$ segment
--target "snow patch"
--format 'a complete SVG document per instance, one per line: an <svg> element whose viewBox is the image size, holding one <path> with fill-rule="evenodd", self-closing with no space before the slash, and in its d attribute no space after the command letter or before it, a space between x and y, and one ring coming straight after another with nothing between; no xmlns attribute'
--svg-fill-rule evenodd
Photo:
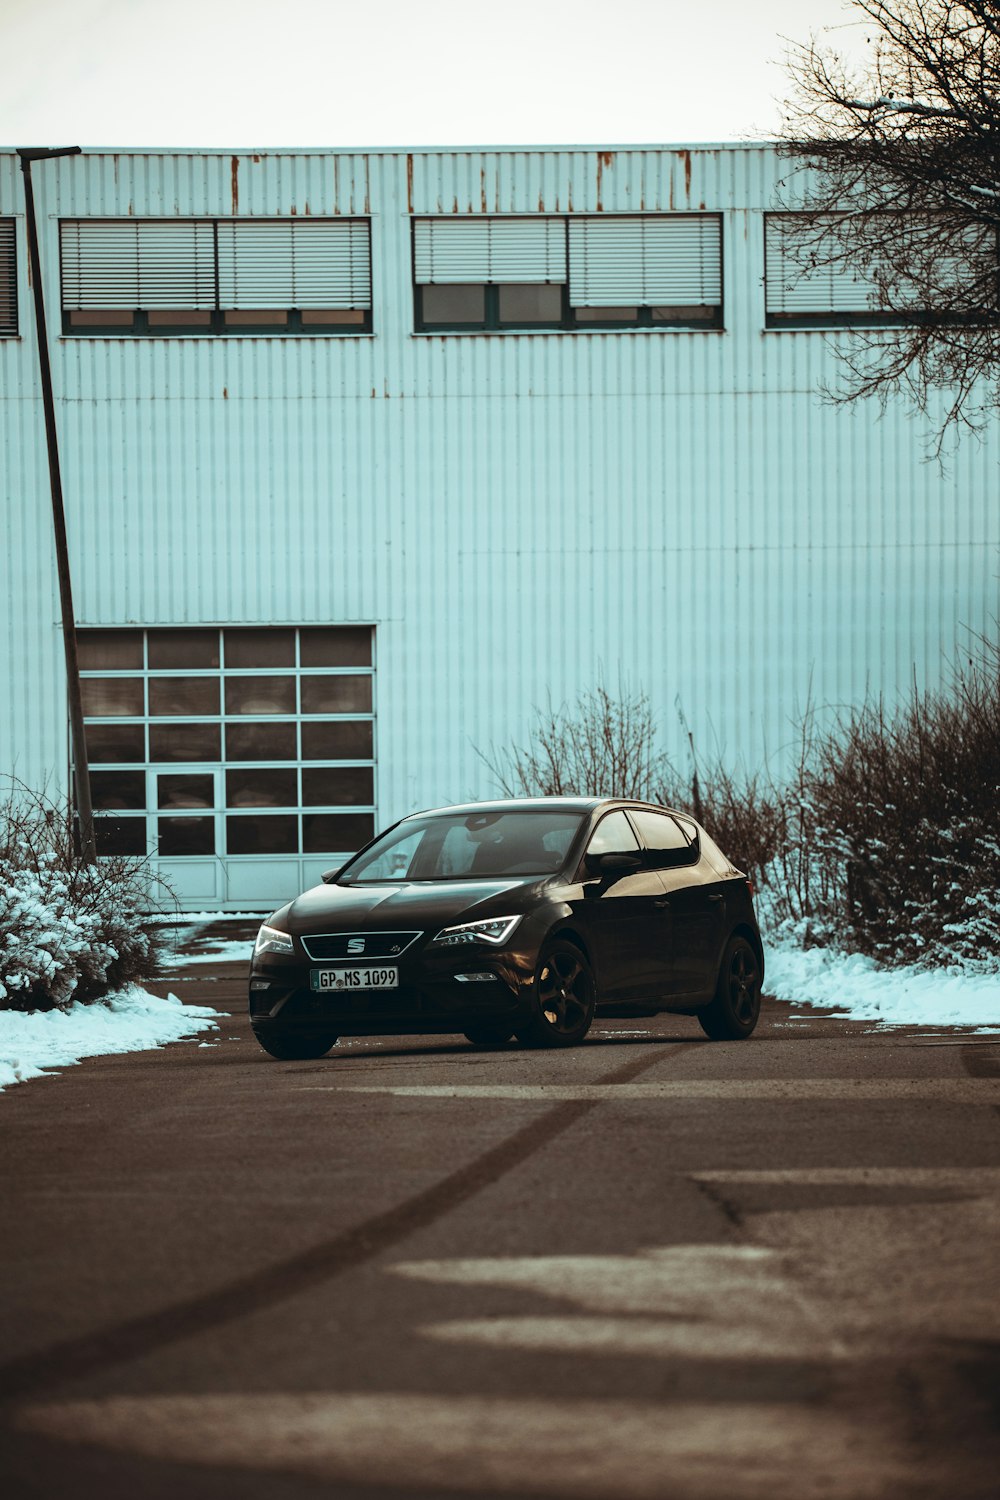
<svg viewBox="0 0 1000 1500"><path fill-rule="evenodd" d="M160 970L186 968L190 965L244 962L249 967L253 951L254 939L239 939L209 940L209 947L203 952L192 951L188 948L163 954L159 960Z"/></svg>
<svg viewBox="0 0 1000 1500"><path fill-rule="evenodd" d="M44 1074L49 1069L75 1064L85 1057L141 1051L192 1037L203 1030L218 1027L217 1012L210 1008L185 1005L173 994L164 999L132 985L93 1004L74 1003L64 1010L24 1012L0 1010L0 1088Z"/></svg>
<svg viewBox="0 0 1000 1500"><path fill-rule="evenodd" d="M867 956L843 954L829 948L803 948L788 946L766 947L765 992L788 1002L832 1009L837 1017L899 1025L967 1026L985 1030L1000 1027L1000 973L969 974L957 967L929 969L910 966L886 969Z"/></svg>
<svg viewBox="0 0 1000 1500"><path fill-rule="evenodd" d="M268 909L241 911L215 910L195 911L180 910L169 913L152 913L143 918L146 925L163 925L183 927L211 922L229 922L241 920L263 920L272 913L272 907Z"/></svg>

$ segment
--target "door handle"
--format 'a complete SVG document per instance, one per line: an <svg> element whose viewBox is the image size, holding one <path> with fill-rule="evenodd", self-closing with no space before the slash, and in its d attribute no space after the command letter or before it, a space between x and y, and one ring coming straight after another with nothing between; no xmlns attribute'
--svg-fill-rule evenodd
<svg viewBox="0 0 1000 1500"><path fill-rule="evenodd" d="M710 894L707 899L710 903L721 904L724 899L721 894Z"/></svg>
<svg viewBox="0 0 1000 1500"><path fill-rule="evenodd" d="M659 909L669 908L671 905L672 899L669 895L665 897L659 898L654 901L654 906Z"/></svg>

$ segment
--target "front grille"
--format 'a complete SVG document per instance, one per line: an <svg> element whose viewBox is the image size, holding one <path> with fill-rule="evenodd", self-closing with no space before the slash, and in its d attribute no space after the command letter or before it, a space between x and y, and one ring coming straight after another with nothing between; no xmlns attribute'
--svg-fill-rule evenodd
<svg viewBox="0 0 1000 1500"><path fill-rule="evenodd" d="M308 956L315 960L355 960L363 962L373 958L396 958L420 936L419 932L391 932L369 931L360 933L314 934L301 936L301 941Z"/></svg>

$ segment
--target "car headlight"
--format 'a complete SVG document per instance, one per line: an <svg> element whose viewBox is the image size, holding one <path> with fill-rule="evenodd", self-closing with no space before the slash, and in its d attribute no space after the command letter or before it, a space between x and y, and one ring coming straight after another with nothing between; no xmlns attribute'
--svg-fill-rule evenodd
<svg viewBox="0 0 1000 1500"><path fill-rule="evenodd" d="M263 923L260 928L256 939L253 952L255 957L265 953L276 953L291 954L295 950L291 936Z"/></svg>
<svg viewBox="0 0 1000 1500"><path fill-rule="evenodd" d="M495 945L501 945L508 939L521 918L520 915L498 917L469 922L445 928L432 939L430 946L446 946L480 942L484 942Z"/></svg>

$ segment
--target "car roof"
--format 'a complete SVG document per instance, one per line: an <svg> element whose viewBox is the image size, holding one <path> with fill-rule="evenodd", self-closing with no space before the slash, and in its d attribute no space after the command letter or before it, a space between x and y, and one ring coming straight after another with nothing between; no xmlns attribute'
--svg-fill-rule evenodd
<svg viewBox="0 0 1000 1500"><path fill-rule="evenodd" d="M573 796L539 796L475 801L426 809L406 815L410 817L422 817L440 814L473 814L487 812L518 811L561 811L582 813L599 809L620 807L633 808L646 808L656 811L676 811L658 804L646 803L640 799ZM681 816L693 821L689 813L679 812Z"/></svg>
<svg viewBox="0 0 1000 1500"><path fill-rule="evenodd" d="M468 802L425 809L408 815L410 817L421 817L439 814L472 814L486 812L545 810L553 811L584 812L602 805L606 799L592 797L549 796L541 797L507 798Z"/></svg>

